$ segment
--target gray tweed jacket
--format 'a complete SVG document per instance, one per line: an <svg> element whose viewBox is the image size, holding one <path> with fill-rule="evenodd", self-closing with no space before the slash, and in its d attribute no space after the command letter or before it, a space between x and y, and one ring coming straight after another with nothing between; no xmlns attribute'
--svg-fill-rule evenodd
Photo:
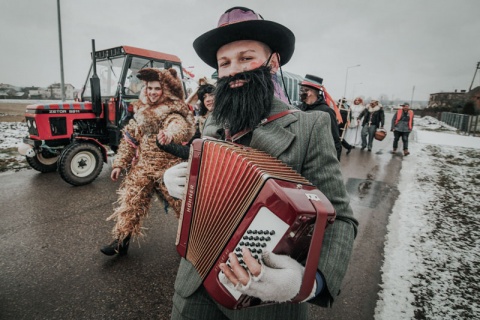
<svg viewBox="0 0 480 320"><path fill-rule="evenodd" d="M346 272L352 250L358 223L353 216L345 186L331 135L329 113L321 112L306 113L302 112L294 112L257 128L253 132L250 147L266 152L287 164L315 185L330 200L336 211L337 217L335 223L326 229L322 251L318 268L322 273L326 281L326 290L315 299L309 302L324 306L329 306L340 291L341 284ZM189 297L203 282L191 263L182 258L175 283L175 290L181 297ZM218 130L220 129L210 117L204 127L203 136L219 138ZM293 108L277 99L273 99L271 115Z"/></svg>

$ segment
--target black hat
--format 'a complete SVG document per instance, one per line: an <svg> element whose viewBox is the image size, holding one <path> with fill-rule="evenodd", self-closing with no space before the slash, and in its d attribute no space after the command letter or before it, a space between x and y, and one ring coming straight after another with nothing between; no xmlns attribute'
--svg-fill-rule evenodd
<svg viewBox="0 0 480 320"><path fill-rule="evenodd" d="M401 106L410 106L408 102L406 102L400 105Z"/></svg>
<svg viewBox="0 0 480 320"><path fill-rule="evenodd" d="M323 78L318 77L313 75L307 74L306 73L305 79L298 85L304 86L317 90L321 90L323 82Z"/></svg>
<svg viewBox="0 0 480 320"><path fill-rule="evenodd" d="M321 86L323 83L323 78L315 76L310 74L306 74L305 77L305 79L313 81L320 84Z"/></svg>
<svg viewBox="0 0 480 320"><path fill-rule="evenodd" d="M253 40L261 42L269 46L272 51L280 54L280 64L284 65L290 60L293 54L295 46L295 37L291 30L282 25L272 21L264 20L262 16L256 13L252 10L244 7L234 7L226 11L220 18L217 28L209 31L200 36L194 41L193 46L196 52L201 59L210 66L217 69L217 60L216 56L218 49L224 45L235 41L244 40Z"/></svg>

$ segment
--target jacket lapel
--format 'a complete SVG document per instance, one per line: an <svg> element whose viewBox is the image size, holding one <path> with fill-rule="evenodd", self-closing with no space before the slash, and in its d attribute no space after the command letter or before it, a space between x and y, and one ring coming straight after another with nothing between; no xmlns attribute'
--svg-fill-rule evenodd
<svg viewBox="0 0 480 320"><path fill-rule="evenodd" d="M261 150L275 157L277 157L283 153L291 144L295 138L295 134L292 133L285 128L298 119L290 113L269 123L260 126L253 131L252 138L250 145L253 148ZM275 98L272 104L272 108L270 116L289 109L287 105Z"/></svg>

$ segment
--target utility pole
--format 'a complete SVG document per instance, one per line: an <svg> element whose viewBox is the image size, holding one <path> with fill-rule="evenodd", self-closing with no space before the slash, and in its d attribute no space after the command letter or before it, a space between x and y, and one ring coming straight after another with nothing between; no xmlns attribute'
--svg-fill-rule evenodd
<svg viewBox="0 0 480 320"><path fill-rule="evenodd" d="M60 60L61 81L61 91L62 101L65 101L65 89L64 80L63 59L62 38L61 30L61 26L60 7L60 0L57 0L57 6L58 26L59 40Z"/></svg>
<svg viewBox="0 0 480 320"><path fill-rule="evenodd" d="M348 72L350 68L360 67L361 65L360 64L356 65L347 67L346 71L345 82L344 93L342 98L347 99L346 96L347 86L348 76Z"/></svg>
<svg viewBox="0 0 480 320"><path fill-rule="evenodd" d="M412 91L411 101L410 104L410 108L413 108L413 98L414 96L415 86L414 84Z"/></svg>

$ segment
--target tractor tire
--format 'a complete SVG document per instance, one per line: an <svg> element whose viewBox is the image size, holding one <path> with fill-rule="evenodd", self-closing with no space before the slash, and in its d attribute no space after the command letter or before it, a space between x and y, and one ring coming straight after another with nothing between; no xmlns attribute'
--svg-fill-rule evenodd
<svg viewBox="0 0 480 320"><path fill-rule="evenodd" d="M79 186L88 184L95 180L101 172L103 167L103 161L102 154L99 148L93 144L89 143L74 143L65 148L58 162L58 170L63 180L72 185Z"/></svg>
<svg viewBox="0 0 480 320"><path fill-rule="evenodd" d="M53 172L57 170L57 161L59 157L60 156L51 156L47 157L42 154L43 153L39 153L32 157L25 157L28 164L34 169L42 173L44 173Z"/></svg>

